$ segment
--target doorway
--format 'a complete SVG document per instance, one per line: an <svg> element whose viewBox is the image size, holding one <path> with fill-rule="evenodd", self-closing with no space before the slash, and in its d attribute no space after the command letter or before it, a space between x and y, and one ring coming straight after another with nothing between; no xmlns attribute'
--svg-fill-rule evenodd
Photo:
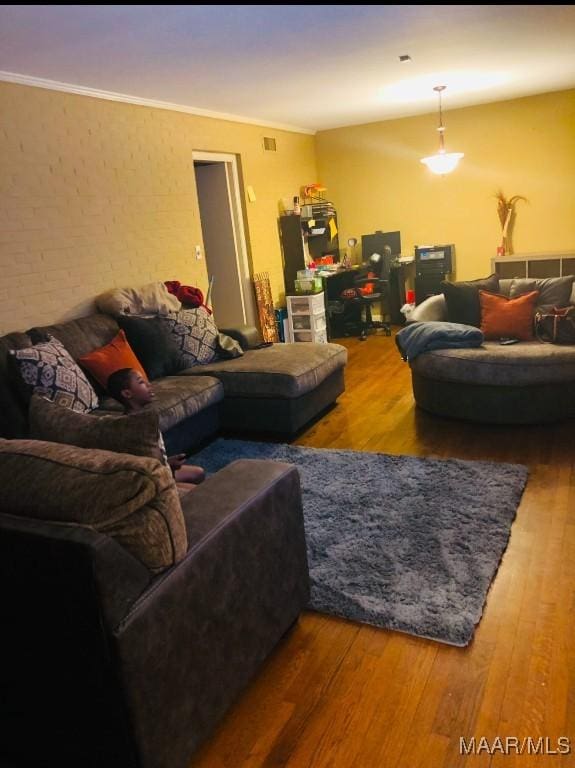
<svg viewBox="0 0 575 768"><path fill-rule="evenodd" d="M244 232L237 159L235 155L193 151L193 157L207 275L212 284L210 302L216 324L222 327L235 326L243 324L256 325L256 314L252 278Z"/></svg>

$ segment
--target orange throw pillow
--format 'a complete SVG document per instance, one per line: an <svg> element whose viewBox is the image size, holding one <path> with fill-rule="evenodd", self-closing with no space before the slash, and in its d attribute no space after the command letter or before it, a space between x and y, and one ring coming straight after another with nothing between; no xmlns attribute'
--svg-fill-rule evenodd
<svg viewBox="0 0 575 768"><path fill-rule="evenodd" d="M540 291L533 291L522 295L514 299L510 299L504 296L480 290L479 294L481 311L481 329L486 339L514 338L524 341L534 340L533 323L536 301Z"/></svg>
<svg viewBox="0 0 575 768"><path fill-rule="evenodd" d="M116 337L108 344L82 357L78 361L98 382L103 388L107 390L107 382L110 375L117 370L125 368L132 368L138 371L147 382L148 380L145 371L129 344L124 331L120 330Z"/></svg>

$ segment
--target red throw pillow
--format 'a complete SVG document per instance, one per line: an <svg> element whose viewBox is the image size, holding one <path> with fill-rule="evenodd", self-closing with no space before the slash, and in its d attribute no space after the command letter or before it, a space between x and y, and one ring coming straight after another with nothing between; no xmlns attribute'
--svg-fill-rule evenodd
<svg viewBox="0 0 575 768"><path fill-rule="evenodd" d="M486 339L514 338L524 341L534 340L533 321L536 303L540 291L533 291L522 295L514 299L510 299L504 296L480 290L479 294L481 311L481 329Z"/></svg>
<svg viewBox="0 0 575 768"><path fill-rule="evenodd" d="M116 337L108 344L82 357L78 361L98 382L103 388L107 390L107 382L110 375L117 370L125 368L132 368L138 371L147 382L148 380L144 368L129 345L124 331L120 330Z"/></svg>

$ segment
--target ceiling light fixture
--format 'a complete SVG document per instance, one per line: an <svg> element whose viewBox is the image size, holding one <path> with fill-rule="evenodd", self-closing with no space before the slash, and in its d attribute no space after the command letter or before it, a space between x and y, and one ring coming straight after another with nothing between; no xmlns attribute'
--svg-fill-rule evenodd
<svg viewBox="0 0 575 768"><path fill-rule="evenodd" d="M445 130L442 121L441 92L447 88L444 84L433 88L433 90L438 92L439 100L439 126L437 129L440 136L439 149L437 154L423 158L420 162L426 165L434 174L444 175L453 171L457 166L460 160L465 155L462 153L446 153L444 145L444 134Z"/></svg>

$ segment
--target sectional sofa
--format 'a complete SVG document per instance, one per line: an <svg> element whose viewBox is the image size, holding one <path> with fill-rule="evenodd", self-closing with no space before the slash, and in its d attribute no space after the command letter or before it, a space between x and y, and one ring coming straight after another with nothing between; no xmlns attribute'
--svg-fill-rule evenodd
<svg viewBox="0 0 575 768"><path fill-rule="evenodd" d="M177 375L161 377L153 381L156 398L154 406L160 413L160 424L169 453L188 451L219 430L265 433L290 437L335 402L344 389L344 371L347 360L347 350L339 344L277 344L261 347L261 339L254 329L243 327L238 329L226 329L227 333L236 337L244 349L243 355L234 359L218 360L179 371ZM23 437L27 435L26 397L22 395L17 378L10 367L9 350L27 347L49 334L60 340L75 360L110 342L120 331L119 323L110 314L96 313L89 316L59 324L30 329L26 333L16 332L0 338L0 437ZM102 397L102 411L119 410L120 406L109 398Z"/></svg>
<svg viewBox="0 0 575 768"><path fill-rule="evenodd" d="M0 339L0 595L4 654L0 666L1 765L13 768L30 766L72 768L186 768L196 747L205 739L309 601L309 580L299 477L295 467L277 462L235 461L179 500L171 472L154 457L122 449L116 431L112 448L77 447L63 431L49 441L29 439L29 403L10 350L29 349L49 335L60 341L75 361L109 343L121 330L116 318L98 313L72 321L8 334ZM345 348L335 344L280 344L263 347L254 329L228 329L241 343L244 354L154 379L155 410L118 418L135 432L135 446L156 445L159 424L169 453L189 450L221 429L291 435L333 403L344 388ZM122 408L102 394L99 412L108 416ZM153 416L152 430L141 425Z"/></svg>

